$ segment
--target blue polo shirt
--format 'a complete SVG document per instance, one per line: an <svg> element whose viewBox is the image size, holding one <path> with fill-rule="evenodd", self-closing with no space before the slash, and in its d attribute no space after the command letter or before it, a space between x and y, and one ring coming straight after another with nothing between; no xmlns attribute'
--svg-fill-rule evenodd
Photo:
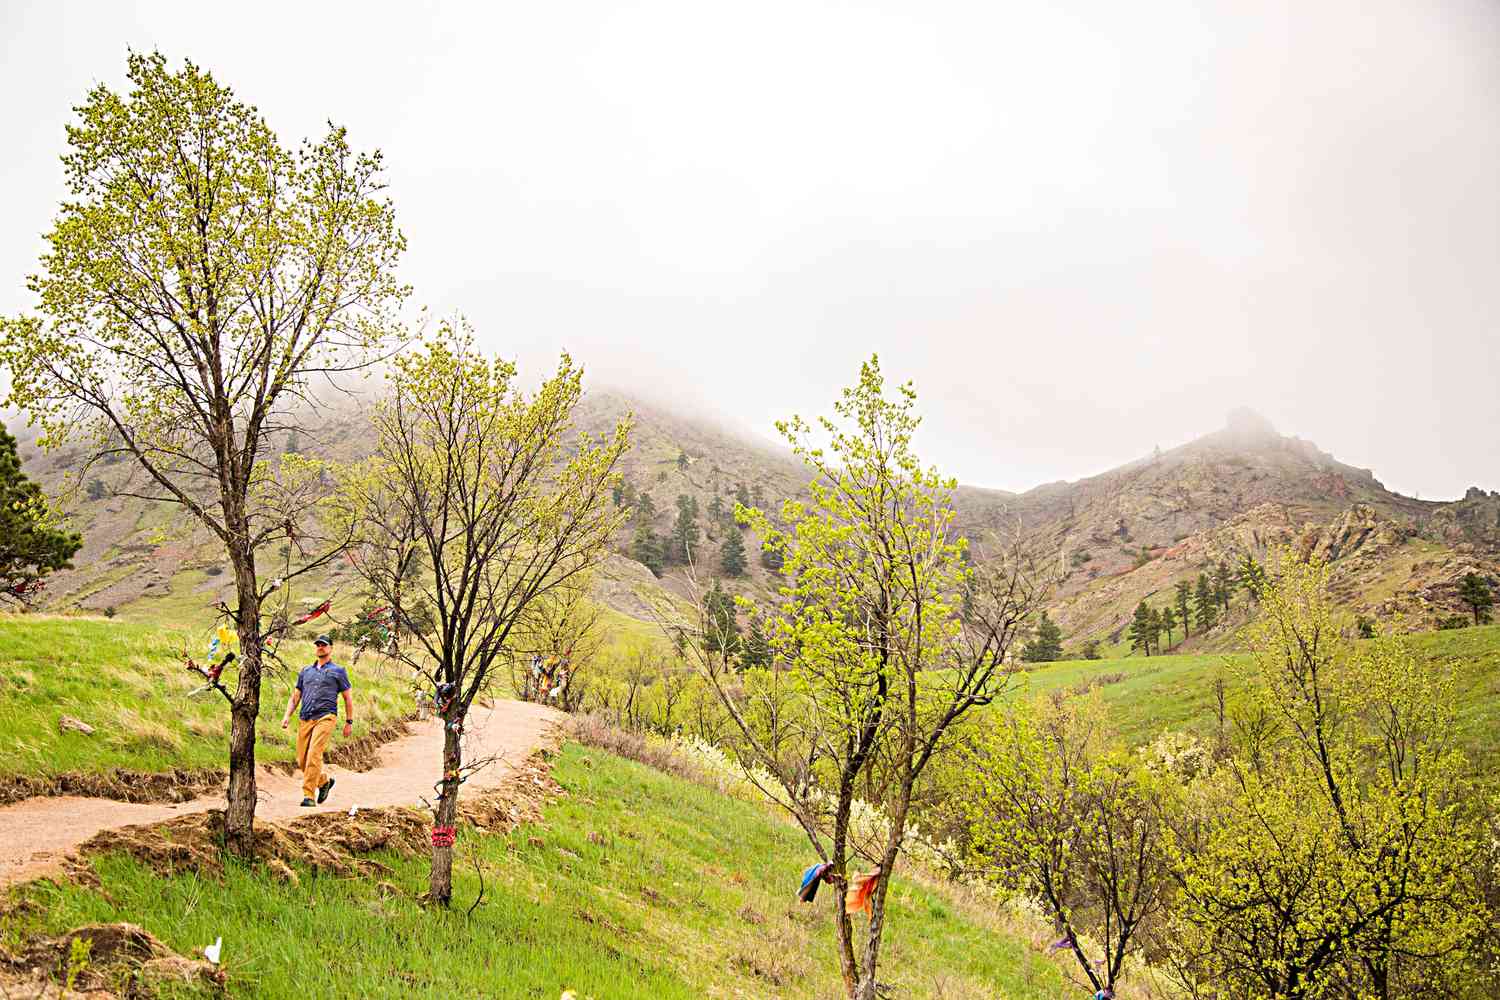
<svg viewBox="0 0 1500 1000"><path fill-rule="evenodd" d="M329 715L337 715L338 696L352 687L345 668L330 661L325 667L314 663L302 669L297 679L296 688L301 694L299 718L304 721L322 718Z"/></svg>

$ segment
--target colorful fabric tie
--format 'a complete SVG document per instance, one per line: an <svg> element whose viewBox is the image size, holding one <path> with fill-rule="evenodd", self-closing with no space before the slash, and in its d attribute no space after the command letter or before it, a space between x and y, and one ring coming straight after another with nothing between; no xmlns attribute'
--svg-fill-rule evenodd
<svg viewBox="0 0 1500 1000"><path fill-rule="evenodd" d="M873 916L872 907L872 898L879 881L881 873L878 868L875 872L857 875L851 882L851 891L846 898L846 914L852 914L858 911L864 911L868 918Z"/></svg>
<svg viewBox="0 0 1500 1000"><path fill-rule="evenodd" d="M819 887L826 879L833 866L830 862L816 863L805 871L798 894L798 899L803 902L810 902L814 901Z"/></svg>

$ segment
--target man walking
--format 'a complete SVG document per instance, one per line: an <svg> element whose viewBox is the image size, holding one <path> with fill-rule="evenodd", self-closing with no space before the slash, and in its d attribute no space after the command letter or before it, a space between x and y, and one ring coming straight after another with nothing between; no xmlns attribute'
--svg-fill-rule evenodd
<svg viewBox="0 0 1500 1000"><path fill-rule="evenodd" d="M303 773L303 807L311 807L326 800L335 782L331 776L323 781L323 754L336 726L338 697L342 695L345 708L344 738L349 738L352 732L353 717L351 685L345 668L331 661L331 643L328 635L320 635L315 639L316 661L301 671L281 722L282 728L287 728L291 712L300 705L300 722L296 743L297 762Z"/></svg>

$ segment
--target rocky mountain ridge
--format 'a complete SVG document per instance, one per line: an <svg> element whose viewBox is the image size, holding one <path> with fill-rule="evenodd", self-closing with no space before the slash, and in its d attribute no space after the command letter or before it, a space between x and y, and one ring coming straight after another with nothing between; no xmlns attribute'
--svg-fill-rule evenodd
<svg viewBox="0 0 1500 1000"><path fill-rule="evenodd" d="M1253 412L1235 411L1222 428L1169 451L1157 451L1102 474L1018 493L961 487L957 495L960 529L974 539L1018 531L1062 565L1053 611L1072 645L1088 637L1107 641L1120 636L1139 600L1162 605L1177 582L1248 554L1260 560L1280 545L1328 559L1339 594L1352 610L1379 618L1402 616L1419 628L1460 611L1456 582L1471 571L1500 583L1500 494L1475 487L1461 500L1446 503L1403 497L1384 488L1372 471L1343 464L1308 441L1282 435ZM748 558L745 576L724 581L730 590L766 599L773 594L778 577L758 559L758 540L726 516L743 490L771 509L804 491L807 473L786 449L615 391L592 390L576 415L579 430L602 432L628 413L635 423L633 446L623 465L628 497L649 495L656 512L646 523L659 538L670 534L680 496L697 505L701 534L693 560L700 581L720 576L722 549L731 532L740 534ZM54 608L206 606L224 588L211 543L160 507L113 495L128 480L129 462L91 469L70 501L73 525L85 534L76 570L58 575L47 592ZM659 580L629 558L638 520L616 536L610 583L600 597L622 614L639 618L651 601L650 587L682 593L686 567L669 564ZM288 445L347 461L367 453L373 442L360 406L349 406ZM53 489L78 465L77 453L40 454L23 445L28 470ZM1231 642L1234 614L1217 634L1194 638L1199 645ZM346 571L336 569L328 586L354 586Z"/></svg>

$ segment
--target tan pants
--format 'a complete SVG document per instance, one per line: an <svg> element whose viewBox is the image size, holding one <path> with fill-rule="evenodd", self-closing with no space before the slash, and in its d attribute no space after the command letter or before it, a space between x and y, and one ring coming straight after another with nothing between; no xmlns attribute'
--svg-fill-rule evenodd
<svg viewBox="0 0 1500 1000"><path fill-rule="evenodd" d="M336 715L328 715L318 719L301 721L297 732L296 753L298 766L303 770L304 778L302 787L304 798L315 798L317 789L324 782L323 761L324 751L336 728Z"/></svg>

